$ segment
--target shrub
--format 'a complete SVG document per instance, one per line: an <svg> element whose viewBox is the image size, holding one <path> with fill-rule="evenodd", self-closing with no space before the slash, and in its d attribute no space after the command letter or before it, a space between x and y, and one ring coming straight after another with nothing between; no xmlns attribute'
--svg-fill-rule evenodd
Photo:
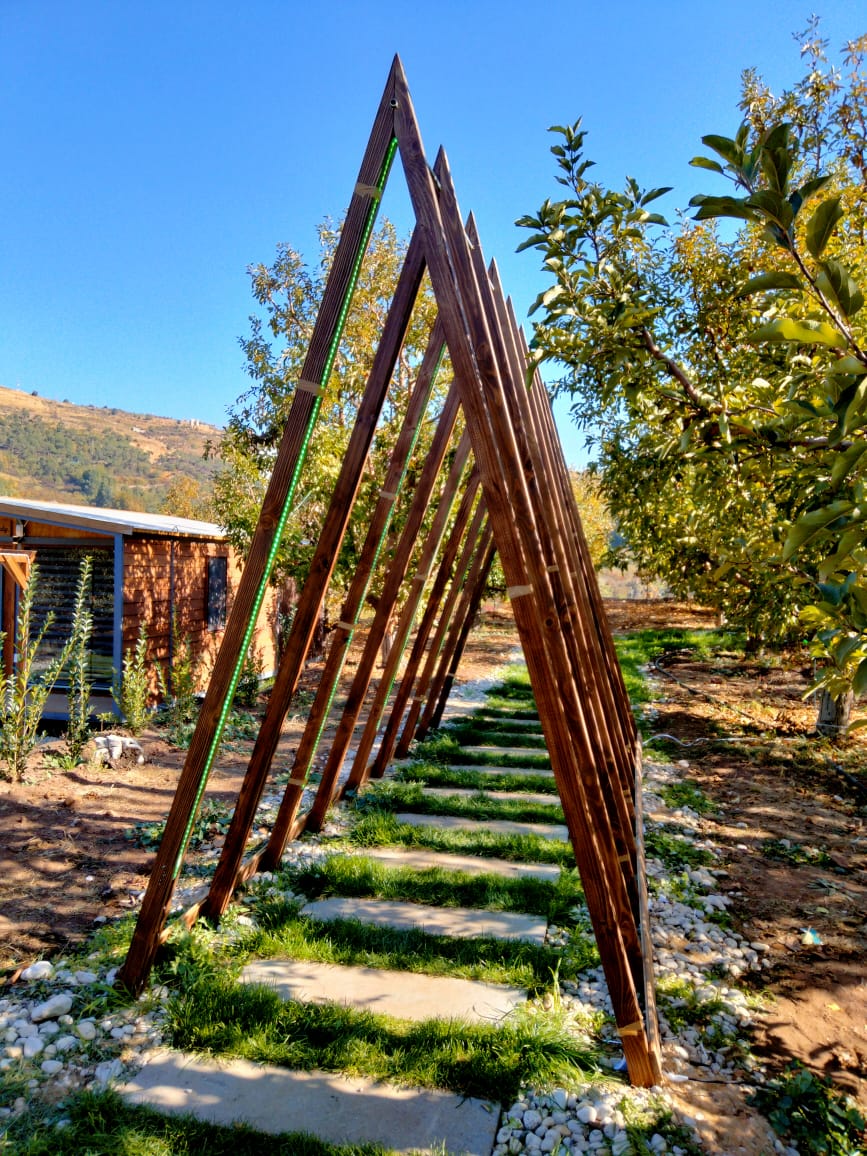
<svg viewBox="0 0 867 1156"><path fill-rule="evenodd" d="M13 782L20 782L28 758L38 740L38 730L45 704L69 658L71 645L71 639L37 677L33 678L34 661L45 634L53 621L53 614L47 615L40 629L33 638L33 607L38 579L38 567L34 562L29 580L21 595L16 626L16 652L18 659L14 674L9 679L4 672L0 673L0 757L7 767L6 778Z"/></svg>
<svg viewBox="0 0 867 1156"><path fill-rule="evenodd" d="M124 656L122 676L119 685L116 680L112 690L113 698L123 717L126 726L133 735L140 735L147 721L150 692L146 658L147 644L147 636L145 624L141 623L135 649L127 648Z"/></svg>

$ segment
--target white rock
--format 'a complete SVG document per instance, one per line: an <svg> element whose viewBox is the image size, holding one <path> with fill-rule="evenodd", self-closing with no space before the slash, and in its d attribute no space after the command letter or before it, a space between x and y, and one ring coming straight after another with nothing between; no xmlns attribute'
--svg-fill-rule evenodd
<svg viewBox="0 0 867 1156"><path fill-rule="evenodd" d="M576 1116L579 1121L584 1124L588 1124L596 1122L598 1115L597 1110L592 1104L581 1104L576 1111Z"/></svg>
<svg viewBox="0 0 867 1156"><path fill-rule="evenodd" d="M53 965L48 960L40 960L26 968L21 972L20 979L27 981L36 981L52 978L54 971Z"/></svg>
<svg viewBox="0 0 867 1156"><path fill-rule="evenodd" d="M527 1130L532 1131L541 1125L542 1118L541 1114L537 1111L533 1109L529 1109L523 1113L523 1125Z"/></svg>
<svg viewBox="0 0 867 1156"><path fill-rule="evenodd" d="M98 1033L98 1029L92 1020L83 1020L76 1025L76 1031L81 1039L85 1041L91 1041L95 1039Z"/></svg>
<svg viewBox="0 0 867 1156"><path fill-rule="evenodd" d="M69 1012L73 1003L72 997L64 993L59 993L33 1009L30 1018L33 1023L39 1023L45 1020L54 1019Z"/></svg>
<svg viewBox="0 0 867 1156"><path fill-rule="evenodd" d="M55 1075L62 1070L63 1066L62 1062L52 1059L46 1059L40 1066L43 1073L49 1076Z"/></svg>
<svg viewBox="0 0 867 1156"><path fill-rule="evenodd" d="M74 972L74 980L77 985L88 985L98 982L98 975L92 971L86 970L82 970Z"/></svg>
<svg viewBox="0 0 867 1156"><path fill-rule="evenodd" d="M43 1050L44 1044L42 1039L38 1036L34 1036L25 1038L23 1044L23 1057L26 1059L31 1059L38 1055Z"/></svg>
<svg viewBox="0 0 867 1156"><path fill-rule="evenodd" d="M119 1059L108 1060L98 1064L94 1071L94 1082L98 1084L107 1084L110 1080L118 1078L122 1071L122 1065Z"/></svg>

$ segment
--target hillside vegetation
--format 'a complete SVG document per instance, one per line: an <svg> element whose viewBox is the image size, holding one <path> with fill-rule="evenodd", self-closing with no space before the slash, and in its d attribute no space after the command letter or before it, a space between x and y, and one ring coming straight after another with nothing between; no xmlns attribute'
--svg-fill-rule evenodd
<svg viewBox="0 0 867 1156"><path fill-rule="evenodd" d="M216 463L203 459L207 442L219 440L220 429L203 423L132 413L115 408L77 405L67 401L58 401L0 386L0 492L10 496L158 512L164 509L170 489L209 496Z"/></svg>

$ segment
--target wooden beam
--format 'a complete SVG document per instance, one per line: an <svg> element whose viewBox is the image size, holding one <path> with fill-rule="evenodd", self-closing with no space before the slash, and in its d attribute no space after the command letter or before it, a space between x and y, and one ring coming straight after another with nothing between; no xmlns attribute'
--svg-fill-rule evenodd
<svg viewBox="0 0 867 1156"><path fill-rule="evenodd" d="M136 995L142 990L152 967L194 821L212 767L244 659L253 632L312 427L318 415L320 397L304 388L296 390L287 419L278 455L205 698L190 745L126 959L118 972L118 983ZM353 195L329 275L300 380L320 387L327 383L345 317L345 312L376 215L378 200L359 190ZM357 185L383 187L393 157L395 84L400 65L394 59L360 169Z"/></svg>
<svg viewBox="0 0 867 1156"><path fill-rule="evenodd" d="M253 749L203 912L210 919L220 918L231 900L238 872L281 734L282 726L311 647L324 599L336 564L362 480L363 472L397 361L408 329L425 267L420 235L416 232L411 239L349 441L296 610L288 638Z"/></svg>

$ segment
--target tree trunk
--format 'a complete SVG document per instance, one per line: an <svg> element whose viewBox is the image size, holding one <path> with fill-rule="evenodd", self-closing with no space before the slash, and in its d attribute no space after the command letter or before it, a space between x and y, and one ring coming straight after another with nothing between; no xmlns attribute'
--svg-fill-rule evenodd
<svg viewBox="0 0 867 1156"><path fill-rule="evenodd" d="M854 691L849 691L842 695L833 698L826 690L822 690L820 694L816 730L818 734L831 738L841 737L848 726L854 699Z"/></svg>

